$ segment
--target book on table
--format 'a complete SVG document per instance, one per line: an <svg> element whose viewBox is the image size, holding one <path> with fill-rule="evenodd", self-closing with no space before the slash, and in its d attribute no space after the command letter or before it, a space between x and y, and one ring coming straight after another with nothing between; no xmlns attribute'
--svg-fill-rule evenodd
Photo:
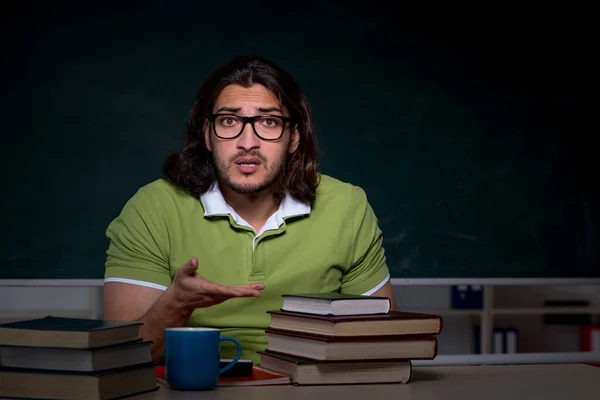
<svg viewBox="0 0 600 400"><path fill-rule="evenodd" d="M350 384L397 383L409 383L412 372L412 364L410 360L385 360L365 361L361 360L343 361L321 361L317 362L299 357L272 352L268 349L264 351L259 351L260 363L263 368L287 375L294 385L325 385Z"/></svg>
<svg viewBox="0 0 600 400"><path fill-rule="evenodd" d="M116 321L48 316L49 317L0 324L0 397L43 399L95 399L100 400L121 398L159 389L156 381L150 347L152 343L139 337L139 328L142 322L130 321Z"/></svg>
<svg viewBox="0 0 600 400"><path fill-rule="evenodd" d="M436 335L441 332L443 324L442 318L436 315L420 313L397 311L390 311L385 314L357 315L349 316L330 316L272 310L268 312L271 318L270 328L289 331L293 331L328 336L360 336L373 335L377 336L390 335Z"/></svg>
<svg viewBox="0 0 600 400"><path fill-rule="evenodd" d="M390 311L391 302L388 297L383 297L334 293L320 294L283 294L283 303L281 310L286 311L320 315L343 315L376 314L384 314Z"/></svg>
<svg viewBox="0 0 600 400"><path fill-rule="evenodd" d="M137 339L129 342L92 348L75 348L0 345L0 367L17 368L74 371L96 371L152 362L150 346L153 342Z"/></svg>
<svg viewBox="0 0 600 400"><path fill-rule="evenodd" d="M435 358L437 351L437 337L430 335L421 335L351 336L341 337L318 335L279 330L270 328L266 330L268 342L268 349L279 353L311 359L315 361L336 360L342 361L351 360L381 360L385 359L428 360Z"/></svg>
<svg viewBox="0 0 600 400"><path fill-rule="evenodd" d="M432 360L437 355L438 345L437 335L441 332L443 325L442 316L431 314L390 310L390 300L386 297L358 296L335 294L318 295L312 294L284 295L284 303L280 309L267 311L270 316L270 324L266 330L268 342L267 348L260 352L260 365L269 370L288 375L295 385L368 383L409 383L412 372L412 360Z"/></svg>
<svg viewBox="0 0 600 400"><path fill-rule="evenodd" d="M158 389L154 373L154 363L147 363L141 365L137 365L101 371L84 372L80 371L66 371L12 368L0 367L0 397L40 399L80 399L101 400L116 399L156 390Z"/></svg>
<svg viewBox="0 0 600 400"><path fill-rule="evenodd" d="M50 347L85 348L99 347L119 343L127 342L137 339L139 335L139 330L142 323L137 321L113 321L97 319L75 318L48 316L43 318L18 321L0 324L0 344L6 345Z"/></svg>
<svg viewBox="0 0 600 400"><path fill-rule="evenodd" d="M253 365L250 375L246 376L220 376L217 383L216 387L237 386L259 386L282 385L289 385L291 382L289 376L278 372L266 369L260 366ZM166 370L164 365L157 365L155 368L156 379L165 386L169 386L166 380Z"/></svg>

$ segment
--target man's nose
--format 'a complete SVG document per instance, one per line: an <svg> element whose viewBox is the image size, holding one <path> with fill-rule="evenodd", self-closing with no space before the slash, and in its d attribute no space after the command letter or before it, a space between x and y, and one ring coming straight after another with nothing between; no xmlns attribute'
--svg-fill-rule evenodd
<svg viewBox="0 0 600 400"><path fill-rule="evenodd" d="M248 151L260 147L261 142L255 133L251 124L247 123L244 128L237 141L237 147L244 150Z"/></svg>

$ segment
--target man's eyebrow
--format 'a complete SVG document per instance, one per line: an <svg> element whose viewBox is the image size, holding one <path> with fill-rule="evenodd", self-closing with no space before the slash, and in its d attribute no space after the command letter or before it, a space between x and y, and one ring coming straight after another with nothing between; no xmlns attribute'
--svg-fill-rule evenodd
<svg viewBox="0 0 600 400"><path fill-rule="evenodd" d="M263 107L259 108L258 107L258 111L262 113L277 112L278 112L281 114L283 114L283 112L280 108L276 107L269 107L261 108Z"/></svg>
<svg viewBox="0 0 600 400"><path fill-rule="evenodd" d="M238 113L241 109L241 107L221 107L215 111L215 114L219 113L224 112ZM260 107L257 109L260 113L279 112L277 113L283 114L283 112L280 108L276 107Z"/></svg>
<svg viewBox="0 0 600 400"><path fill-rule="evenodd" d="M225 111L227 112L236 113L240 111L242 109L239 107L221 107L215 111L215 114L218 113Z"/></svg>

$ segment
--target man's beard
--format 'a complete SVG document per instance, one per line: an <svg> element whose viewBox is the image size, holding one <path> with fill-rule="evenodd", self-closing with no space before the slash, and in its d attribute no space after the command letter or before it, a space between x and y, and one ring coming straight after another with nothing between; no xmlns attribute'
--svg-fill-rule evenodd
<svg viewBox="0 0 600 400"><path fill-rule="evenodd" d="M233 164L234 160L241 157L256 157L260 159L263 166L267 166L267 161L265 157L255 150L248 152L242 151L231 157L228 163L222 162L220 158L213 153L216 169L217 176L221 185L225 185L236 193L244 195L257 194L265 191L279 184L283 175L287 152L283 152L281 159L274 164L269 169L265 169L266 174L263 180L259 182L238 183L231 180L227 172L230 165Z"/></svg>

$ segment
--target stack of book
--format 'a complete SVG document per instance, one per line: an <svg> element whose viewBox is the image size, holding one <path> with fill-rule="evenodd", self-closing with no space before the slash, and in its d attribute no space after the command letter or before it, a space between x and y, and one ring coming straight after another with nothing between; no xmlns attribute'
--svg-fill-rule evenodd
<svg viewBox="0 0 600 400"><path fill-rule="evenodd" d="M139 336L140 322L111 321L90 319L47 316L49 317L0 324L0 397L7 397L49 399L96 399L101 400L125 397L158 389L155 377L150 348L151 342L143 341Z"/></svg>
<svg viewBox="0 0 600 400"><path fill-rule="evenodd" d="M292 383L297 385L365 383L408 383L412 372L412 360L434 359L437 354L437 336L442 330L443 321L439 315L396 311L390 311L390 300L386 297L380 297L334 294L307 294L303 295L283 295L284 301L281 309L269 311L271 319L270 326L266 331L268 336L268 347L260 353L261 367L290 376Z"/></svg>

